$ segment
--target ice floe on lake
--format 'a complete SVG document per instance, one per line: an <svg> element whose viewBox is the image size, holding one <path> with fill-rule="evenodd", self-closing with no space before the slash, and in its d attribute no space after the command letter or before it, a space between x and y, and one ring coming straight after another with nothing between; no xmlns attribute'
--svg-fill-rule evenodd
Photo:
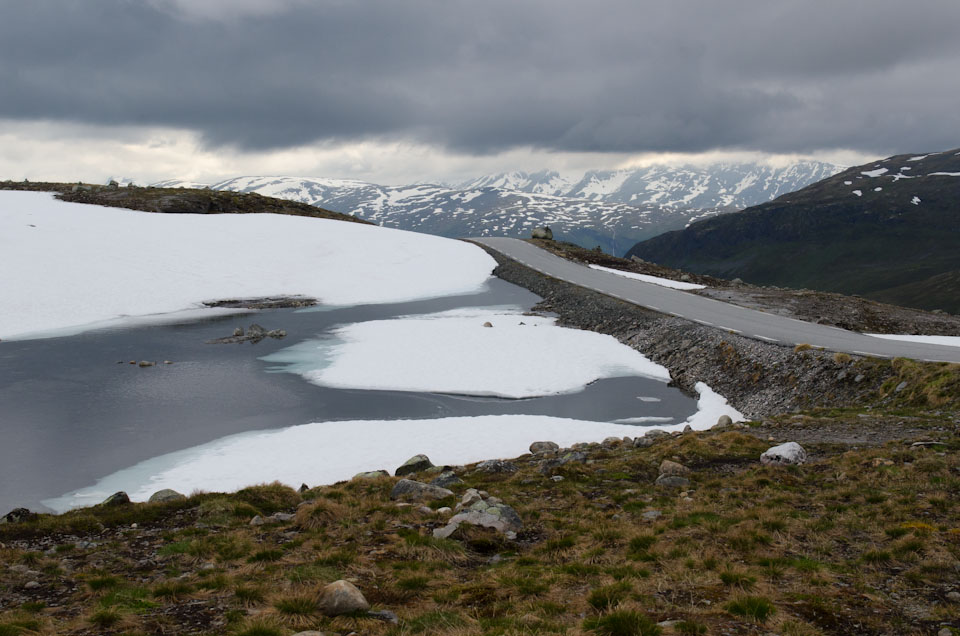
<svg viewBox="0 0 960 636"><path fill-rule="evenodd" d="M669 382L668 371L610 336L584 330L557 327L553 318L523 314L519 308L469 308L437 313L355 323L334 329L330 338L302 343L263 358L280 366L275 369L297 373L316 385L338 388L409 391L512 398L525 398L578 391L597 379L638 375Z"/></svg>
<svg viewBox="0 0 960 636"><path fill-rule="evenodd" d="M532 441L551 440L564 447L580 442L600 441L607 437L638 437L650 430L679 431L689 424L695 431L713 427L721 415L728 415L736 422L745 418L703 383L697 384L699 410L685 422L652 426L641 426L530 415L498 415L414 420L317 422L275 430L248 432L219 439L207 444L157 457L107 476L94 485L42 502L57 512L99 503L116 491L125 490L133 501L144 501L153 493L166 487L187 494L197 491L229 492L258 483L278 481L296 487L303 483L313 486L349 479L358 472L380 469L392 471L414 454L425 453L436 464L459 465L488 459L515 457L526 453Z"/></svg>

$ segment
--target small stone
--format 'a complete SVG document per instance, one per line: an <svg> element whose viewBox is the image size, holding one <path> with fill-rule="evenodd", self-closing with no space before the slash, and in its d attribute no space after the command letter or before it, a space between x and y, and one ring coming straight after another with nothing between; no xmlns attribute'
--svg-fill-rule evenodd
<svg viewBox="0 0 960 636"><path fill-rule="evenodd" d="M682 433L687 434L693 432L692 426L688 425L686 425L682 431Z"/></svg>
<svg viewBox="0 0 960 636"><path fill-rule="evenodd" d="M954 603L960 603L960 592L952 591L946 594L946 599Z"/></svg>
<svg viewBox="0 0 960 636"><path fill-rule="evenodd" d="M161 503L187 499L184 495L172 489L162 489L152 494L148 500L149 503Z"/></svg>
<svg viewBox="0 0 960 636"><path fill-rule="evenodd" d="M772 447L763 453L760 458L761 464L766 465L792 465L805 463L807 458L806 452L801 445L795 442L787 442L787 443Z"/></svg>
<svg viewBox="0 0 960 636"><path fill-rule="evenodd" d="M426 514L433 515L434 513L433 509L430 508L426 506L421 506L417 508L417 511L422 514Z"/></svg>
<svg viewBox="0 0 960 636"><path fill-rule="evenodd" d="M0 524L11 523L20 523L30 521L37 518L38 515L26 508L15 508L1 518L0 519Z"/></svg>
<svg viewBox="0 0 960 636"><path fill-rule="evenodd" d="M377 470L373 471L362 472L354 475L352 479L375 479L385 477L389 477L389 473L385 470Z"/></svg>
<svg viewBox="0 0 960 636"><path fill-rule="evenodd" d="M482 326L486 328L491 328L493 327L492 323L488 321L489 322L484 322Z"/></svg>
<svg viewBox="0 0 960 636"><path fill-rule="evenodd" d="M452 513L452 509L450 507L444 506L444 507L439 508L435 511L439 515L445 515L450 514Z"/></svg>
<svg viewBox="0 0 960 636"><path fill-rule="evenodd" d="M450 486L457 485L464 483L453 471L445 471L429 482L429 485L436 486L443 488L449 488Z"/></svg>
<svg viewBox="0 0 960 636"><path fill-rule="evenodd" d="M720 427L729 426L734 423L732 419L729 415L722 415L718 418L716 426Z"/></svg>
<svg viewBox="0 0 960 636"><path fill-rule="evenodd" d="M406 479L402 479L396 483L390 494L391 500L403 499L426 500L438 500L455 494L448 489L424 483Z"/></svg>
<svg viewBox="0 0 960 636"><path fill-rule="evenodd" d="M104 500L101 505L108 506L116 506L130 503L129 495L123 491L118 491Z"/></svg>
<svg viewBox="0 0 960 636"><path fill-rule="evenodd" d="M173 363L172 361L168 360L164 360L163 363L165 365L172 365Z"/></svg>
<svg viewBox="0 0 960 636"><path fill-rule="evenodd" d="M559 475L555 475L551 477L551 480L555 482L560 482L564 480L565 479L563 476Z"/></svg>
<svg viewBox="0 0 960 636"><path fill-rule="evenodd" d="M691 483L687 478L675 475L660 475L655 482L656 487L670 489L680 489L689 487Z"/></svg>
<svg viewBox="0 0 960 636"><path fill-rule="evenodd" d="M358 588L348 581L338 580L324 587L318 605L320 611L327 616L334 616L369 610L370 606Z"/></svg>
<svg viewBox="0 0 960 636"><path fill-rule="evenodd" d="M937 636L953 636L953 631L949 628L944 627L946 628L943 628L937 632Z"/></svg>
<svg viewBox="0 0 960 636"><path fill-rule="evenodd" d="M266 522L260 515L256 515L250 520L249 525L254 526L263 526Z"/></svg>
<svg viewBox="0 0 960 636"><path fill-rule="evenodd" d="M654 521L662 516L662 512L658 510L649 510L644 512L640 517L645 521Z"/></svg>
<svg viewBox="0 0 960 636"><path fill-rule="evenodd" d="M484 461L477 465L476 471L491 474L514 473L519 470L517 466L511 462L504 460L495 460L497 459Z"/></svg>
<svg viewBox="0 0 960 636"><path fill-rule="evenodd" d="M532 443L529 448L530 454L540 454L552 452L559 450L559 445L551 441L538 441Z"/></svg>
<svg viewBox="0 0 960 636"><path fill-rule="evenodd" d="M613 448L619 446L622 442L621 438L615 437L606 437L601 444L604 448Z"/></svg>
<svg viewBox="0 0 960 636"><path fill-rule="evenodd" d="M244 329L241 327L236 327L233 332L233 336L236 337L243 337L244 335Z"/></svg>
<svg viewBox="0 0 960 636"><path fill-rule="evenodd" d="M270 516L270 519L281 522L288 522L294 519L295 515L291 513L277 512Z"/></svg>
<svg viewBox="0 0 960 636"><path fill-rule="evenodd" d="M400 623L398 617L394 612L387 610L381 610L379 611L371 611L367 612L367 617L378 620L391 623L395 625Z"/></svg>
<svg viewBox="0 0 960 636"><path fill-rule="evenodd" d="M899 383L894 390L895 393L898 393L905 389L908 385L907 381L902 381L904 382Z"/></svg>
<svg viewBox="0 0 960 636"><path fill-rule="evenodd" d="M299 489L299 493L303 493L309 491L310 489L308 485L304 483L302 483Z"/></svg>
<svg viewBox="0 0 960 636"><path fill-rule="evenodd" d="M684 475L689 473L689 469L680 463L669 460L664 460L660 463L659 471L661 475Z"/></svg>
<svg viewBox="0 0 960 636"><path fill-rule="evenodd" d="M396 469L395 474L397 476L402 476L422 471L434 466L427 456L422 454L418 454L410 458L402 465Z"/></svg>
<svg viewBox="0 0 960 636"><path fill-rule="evenodd" d="M865 379L865 375L861 374L859 374L854 377L854 381L855 383L859 383L863 381Z"/></svg>
<svg viewBox="0 0 960 636"><path fill-rule="evenodd" d="M145 360L141 360L140 362L139 360L138 366L142 368L155 366L155 362Z"/></svg>
<svg viewBox="0 0 960 636"><path fill-rule="evenodd" d="M28 581L24 586L25 589L35 589L40 587L41 586L39 582L35 581Z"/></svg>

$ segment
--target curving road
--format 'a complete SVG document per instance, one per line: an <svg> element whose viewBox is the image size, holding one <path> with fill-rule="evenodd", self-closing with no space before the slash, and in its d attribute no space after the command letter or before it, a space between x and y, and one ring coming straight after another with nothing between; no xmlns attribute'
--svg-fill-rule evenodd
<svg viewBox="0 0 960 636"><path fill-rule="evenodd" d="M484 245L545 275L605 294L639 306L752 338L791 347L803 343L833 351L884 358L901 357L934 362L960 362L960 347L916 343L881 339L833 327L811 323L745 308L689 293L592 269L554 255L522 240L507 238L481 238L470 240Z"/></svg>

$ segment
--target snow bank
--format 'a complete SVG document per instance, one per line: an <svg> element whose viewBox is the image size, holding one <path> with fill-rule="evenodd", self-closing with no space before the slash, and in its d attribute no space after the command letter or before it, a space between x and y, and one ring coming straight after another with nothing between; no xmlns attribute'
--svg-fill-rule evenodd
<svg viewBox="0 0 960 636"><path fill-rule="evenodd" d="M491 309L477 308L350 324L333 330L331 339L304 343L265 357L266 361L290 365L279 369L298 373L314 384L338 388L392 390L524 398L578 391L591 382L603 378L639 375L669 382L669 371L611 337L589 331L556 327L552 318L522 315L518 308Z"/></svg>
<svg viewBox="0 0 960 636"><path fill-rule="evenodd" d="M475 292L483 286L496 262L477 246L438 237L347 222L270 214L219 215L159 214L63 202L44 192L0 192L0 295L3 299L0 327L1 339L25 338L131 316L155 315L195 308L204 300L289 295L311 296L326 304L341 305L393 302Z"/></svg>
<svg viewBox="0 0 960 636"><path fill-rule="evenodd" d="M874 337L892 340L897 340L929 344L960 347L960 336L942 336L920 335L901 335L879 334L864 334Z"/></svg>
<svg viewBox="0 0 960 636"><path fill-rule="evenodd" d="M745 419L703 383L697 384L700 410L686 422L666 426L646 427L530 415L506 415L415 420L326 422L301 425L277 430L250 432L222 438L207 444L157 457L107 476L93 486L42 502L57 512L99 503L111 494L123 489L135 501L145 501L152 493L167 487L187 494L198 490L228 492L259 483L278 481L295 487L303 483L315 486L348 479L358 472L381 469L392 471L414 454L425 453L435 464L464 464L495 458L510 458L525 454L533 441L551 440L564 448L578 442L600 441L607 437L637 437L654 428L669 432L681 430L689 423L696 431L711 428L724 413L739 421Z"/></svg>
<svg viewBox="0 0 960 636"><path fill-rule="evenodd" d="M590 268L649 283L680 290L686 290L703 289L707 287L703 285L676 281L659 277L624 271L591 264Z"/></svg>

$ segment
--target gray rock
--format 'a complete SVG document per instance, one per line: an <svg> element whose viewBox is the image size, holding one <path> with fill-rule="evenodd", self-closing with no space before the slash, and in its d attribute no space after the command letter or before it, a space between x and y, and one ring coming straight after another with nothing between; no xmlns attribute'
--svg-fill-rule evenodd
<svg viewBox="0 0 960 636"><path fill-rule="evenodd" d="M285 330L281 329L275 329L267 332L266 335L269 337L276 339L280 339L285 338L287 334Z"/></svg>
<svg viewBox="0 0 960 636"><path fill-rule="evenodd" d="M668 489L680 489L687 488L692 484L687 478L675 475L660 475L655 482L656 487Z"/></svg>
<svg viewBox="0 0 960 636"><path fill-rule="evenodd" d="M233 332L233 337L242 337L245 335L244 330L242 327L236 327Z"/></svg>
<svg viewBox="0 0 960 636"><path fill-rule="evenodd" d="M659 471L661 475L685 475L689 473L689 469L685 466L679 463L669 460L663 460L660 465Z"/></svg>
<svg viewBox="0 0 960 636"><path fill-rule="evenodd" d="M370 606L359 589L349 582L344 580L338 580L324 587L318 603L318 607L322 613L328 616L334 616L369 610Z"/></svg>
<svg viewBox="0 0 960 636"><path fill-rule="evenodd" d="M149 503L162 503L187 499L184 495L172 489L163 489L152 494L148 500Z"/></svg>
<svg viewBox="0 0 960 636"><path fill-rule="evenodd" d="M622 438L616 437L607 437L601 442L601 446L608 448L613 448L619 446L622 442Z"/></svg>
<svg viewBox="0 0 960 636"><path fill-rule="evenodd" d="M569 463L586 463L587 459L586 453L579 451L569 451L557 457L545 460L540 463L539 471L543 474L547 474L556 469Z"/></svg>
<svg viewBox="0 0 960 636"><path fill-rule="evenodd" d="M434 466L427 456L422 454L418 454L410 458L401 466L396 469L395 474L397 476L401 476L418 472L434 467Z"/></svg>
<svg viewBox="0 0 960 636"><path fill-rule="evenodd" d="M457 508L457 514L450 519L447 526L433 530L433 535L437 538L450 538L459 528L464 523L477 526L491 528L503 534L511 540L516 538L516 533L522 529L523 524L519 516L513 508L505 504L498 499L475 489L468 489Z"/></svg>
<svg viewBox="0 0 960 636"><path fill-rule="evenodd" d="M449 488L450 486L457 485L464 483L453 471L445 471L429 482L429 485L445 488Z"/></svg>
<svg viewBox="0 0 960 636"><path fill-rule="evenodd" d="M156 365L156 363L152 361L142 360L138 363L138 367L144 368L148 367L152 367Z"/></svg>
<svg viewBox="0 0 960 636"><path fill-rule="evenodd" d="M551 441L538 441L532 443L529 448L530 454L539 454L553 452L559 450L559 445Z"/></svg>
<svg viewBox="0 0 960 636"><path fill-rule="evenodd" d="M733 424L732 418L728 415L721 415L718 419L716 426L720 427L729 426Z"/></svg>
<svg viewBox="0 0 960 636"><path fill-rule="evenodd" d="M247 329L246 338L262 338L266 336L267 330L258 324L254 323Z"/></svg>
<svg viewBox="0 0 960 636"><path fill-rule="evenodd" d="M641 518L645 521L654 521L662 516L661 511L657 510L649 510L642 513Z"/></svg>
<svg viewBox="0 0 960 636"><path fill-rule="evenodd" d="M532 239L538 239L553 240L553 234L551 228L548 226L541 227L533 228L531 235Z"/></svg>
<svg viewBox="0 0 960 636"><path fill-rule="evenodd" d="M385 470L377 470L373 471L362 472L354 475L352 479L375 479L385 477L389 477L389 472Z"/></svg>
<svg viewBox="0 0 960 636"><path fill-rule="evenodd" d="M487 321L488 322L484 322L482 326L485 328L492 328L493 326L493 324L491 322Z"/></svg>
<svg viewBox="0 0 960 636"><path fill-rule="evenodd" d="M519 470L517 466L511 462L508 461L495 459L496 460L488 460L478 464L476 470L479 472L494 474L507 473L514 473Z"/></svg>
<svg viewBox="0 0 960 636"><path fill-rule="evenodd" d="M854 377L854 381L855 383L859 383L863 381L865 379L865 375L861 374L859 374Z"/></svg>
<svg viewBox="0 0 960 636"><path fill-rule="evenodd" d="M908 384L905 380L896 386L894 390L895 393L898 393L907 388Z"/></svg>
<svg viewBox="0 0 960 636"><path fill-rule="evenodd" d="M954 603L960 603L960 592L952 591L946 594L946 599Z"/></svg>
<svg viewBox="0 0 960 636"><path fill-rule="evenodd" d="M256 515L250 520L249 525L254 526L263 526L266 522L260 515Z"/></svg>
<svg viewBox="0 0 960 636"><path fill-rule="evenodd" d="M295 514L289 513L277 512L269 517L272 520L280 522L289 522L295 518Z"/></svg>
<svg viewBox="0 0 960 636"><path fill-rule="evenodd" d="M787 442L787 443L772 447L763 453L760 458L761 464L766 465L792 465L805 463L807 458L806 452L801 445L795 442Z"/></svg>
<svg viewBox="0 0 960 636"><path fill-rule="evenodd" d="M367 612L367 617L378 620L391 623L395 625L400 623L398 617L394 612L387 610L381 610L379 611L371 611Z"/></svg>
<svg viewBox="0 0 960 636"><path fill-rule="evenodd" d="M130 500L127 494L123 491L118 491L104 500L101 505L108 506L116 506L130 503Z"/></svg>
<svg viewBox="0 0 960 636"><path fill-rule="evenodd" d="M0 524L13 523L20 523L30 521L37 518L38 515L26 508L15 508L9 512L0 519Z"/></svg>
<svg viewBox="0 0 960 636"><path fill-rule="evenodd" d="M32 580L28 582L24 585L25 590L26 589L35 589L41 587L40 583L36 581Z"/></svg>
<svg viewBox="0 0 960 636"><path fill-rule="evenodd" d="M403 499L404 500L438 500L455 494L448 489L424 483L406 479L400 479L391 491L390 498L393 500Z"/></svg>

